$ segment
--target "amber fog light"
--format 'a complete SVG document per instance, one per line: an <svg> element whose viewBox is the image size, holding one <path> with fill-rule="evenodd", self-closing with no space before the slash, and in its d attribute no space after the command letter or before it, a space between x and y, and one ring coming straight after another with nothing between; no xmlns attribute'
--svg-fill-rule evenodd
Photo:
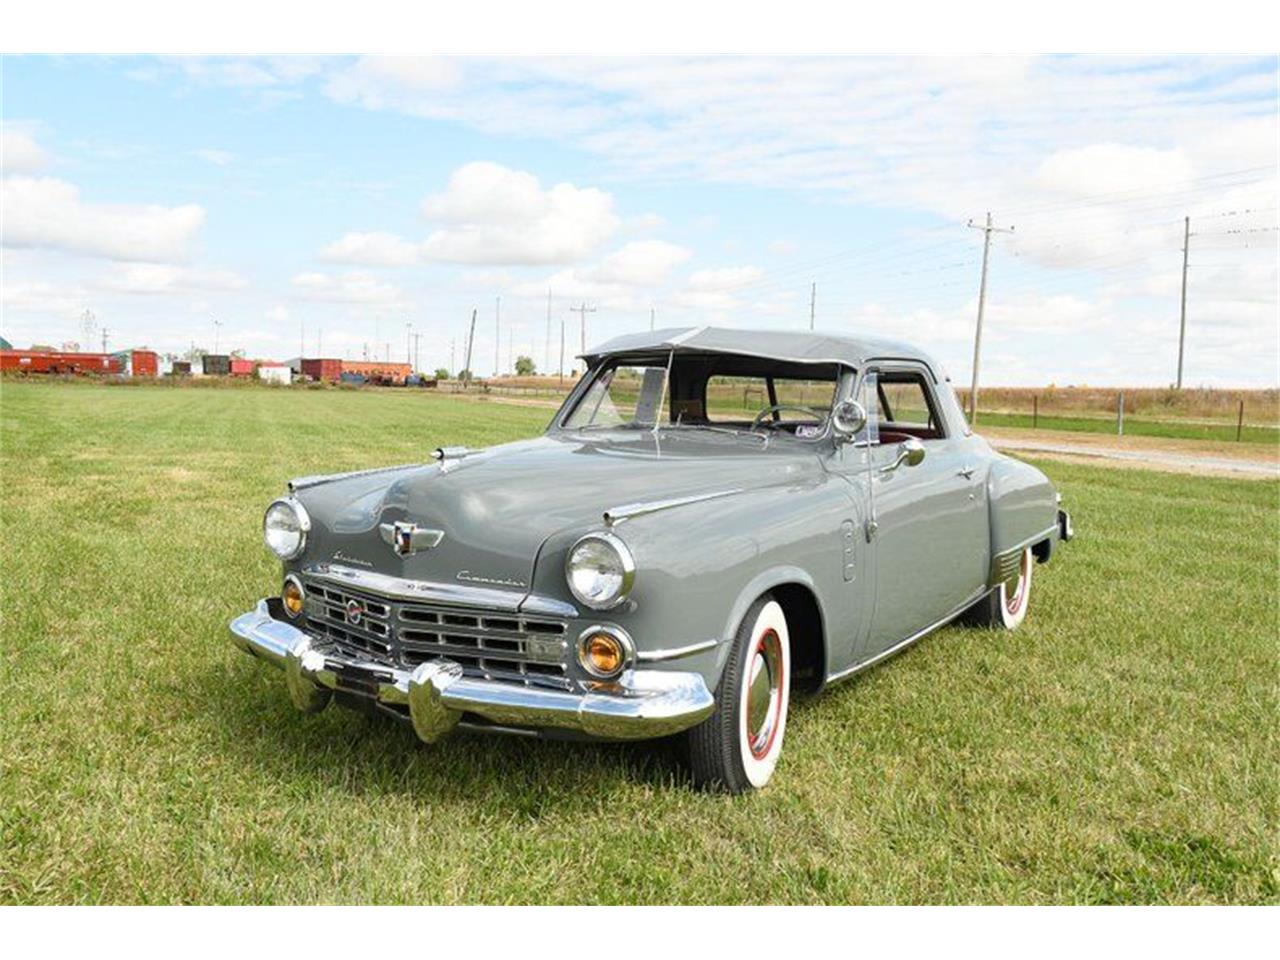
<svg viewBox="0 0 1280 960"><path fill-rule="evenodd" d="M305 594L301 584L294 576L291 575L285 579L281 596L283 607L288 615L295 618L300 615L303 609Z"/></svg>
<svg viewBox="0 0 1280 960"><path fill-rule="evenodd" d="M600 627L592 627L581 635L578 647L579 660L584 669L592 676L601 679L612 679L619 675L626 667L631 658L631 644L626 634L616 628Z"/></svg>

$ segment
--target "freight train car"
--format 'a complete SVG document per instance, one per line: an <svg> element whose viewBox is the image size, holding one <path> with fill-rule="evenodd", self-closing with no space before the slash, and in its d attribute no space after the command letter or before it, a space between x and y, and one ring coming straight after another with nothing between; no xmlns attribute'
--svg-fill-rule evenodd
<svg viewBox="0 0 1280 960"><path fill-rule="evenodd" d="M301 373L312 380L337 382L341 377L344 362L340 359L303 358L301 362Z"/></svg>
<svg viewBox="0 0 1280 960"><path fill-rule="evenodd" d="M377 384L403 385L412 372L410 364L406 363L380 362L374 361L342 361L342 373L359 376L366 382Z"/></svg>
<svg viewBox="0 0 1280 960"><path fill-rule="evenodd" d="M207 376L227 376L230 372L230 357L226 355L217 355L207 354L202 357L202 367L203 373Z"/></svg>
<svg viewBox="0 0 1280 960"><path fill-rule="evenodd" d="M123 365L118 358L110 354L36 350L2 350L0 354L0 370L7 372L72 375L108 375L123 373Z"/></svg>

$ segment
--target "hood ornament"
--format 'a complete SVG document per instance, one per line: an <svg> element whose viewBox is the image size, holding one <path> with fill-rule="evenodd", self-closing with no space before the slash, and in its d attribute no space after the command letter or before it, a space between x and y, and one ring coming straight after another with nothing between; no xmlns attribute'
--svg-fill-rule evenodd
<svg viewBox="0 0 1280 960"><path fill-rule="evenodd" d="M442 541L444 534L441 530L423 528L412 522L397 521L393 523L381 523L379 529L383 540L390 544L399 556L409 556L419 551L434 548Z"/></svg>

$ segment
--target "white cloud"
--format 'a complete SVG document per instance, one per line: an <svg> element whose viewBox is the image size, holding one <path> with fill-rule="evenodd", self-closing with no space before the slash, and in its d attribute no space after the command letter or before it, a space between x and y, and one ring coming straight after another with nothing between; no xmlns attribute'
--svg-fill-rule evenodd
<svg viewBox="0 0 1280 960"><path fill-rule="evenodd" d="M0 154L4 173L28 173L37 171L47 165L49 157L29 132L9 124L5 124L0 127Z"/></svg>
<svg viewBox="0 0 1280 960"><path fill-rule="evenodd" d="M657 286L665 282L673 268L690 259L692 252L686 248L660 240L632 241L603 258L599 265L586 272L586 277L598 282L643 287Z"/></svg>
<svg viewBox="0 0 1280 960"><path fill-rule="evenodd" d="M5 246L21 248L43 248L122 260L171 261L183 259L193 238L205 220L205 211L198 204L174 207L118 205L84 203L75 185L57 179L14 176L5 178L1 190L4 213L3 240Z"/></svg>
<svg viewBox="0 0 1280 960"><path fill-rule="evenodd" d="M771 254L777 256L793 256L799 247L794 241L784 238L780 238L769 243L766 250Z"/></svg>
<svg viewBox="0 0 1280 960"><path fill-rule="evenodd" d="M230 270L179 267L171 264L147 263L117 264L107 275L97 282L101 288L120 293L149 295L201 291L223 291L244 289L247 285L247 280Z"/></svg>
<svg viewBox="0 0 1280 960"><path fill-rule="evenodd" d="M690 291L701 292L718 292L731 291L757 281L764 275L759 268L752 266L741 266L698 270L690 275L687 286Z"/></svg>
<svg viewBox="0 0 1280 960"><path fill-rule="evenodd" d="M590 255L619 228L612 196L600 190L561 183L544 190L534 175L488 162L472 162L455 171L445 192L427 198L422 209L428 220L444 225L430 234L421 249L428 259L450 262L495 265L570 263Z"/></svg>
<svg viewBox="0 0 1280 960"><path fill-rule="evenodd" d="M307 272L296 275L291 281L302 299L347 303L388 303L399 302L402 298L400 291L395 287L366 272L353 271L338 275L333 275L321 272Z"/></svg>
<svg viewBox="0 0 1280 960"><path fill-rule="evenodd" d="M290 318L290 310L286 307L277 305L266 310L264 315L267 320L277 323L282 323L287 322Z"/></svg>
<svg viewBox="0 0 1280 960"><path fill-rule="evenodd" d="M352 232L323 248L320 253L320 258L325 261L370 266L399 266L411 264L419 259L419 248L414 244L390 233L382 232Z"/></svg>

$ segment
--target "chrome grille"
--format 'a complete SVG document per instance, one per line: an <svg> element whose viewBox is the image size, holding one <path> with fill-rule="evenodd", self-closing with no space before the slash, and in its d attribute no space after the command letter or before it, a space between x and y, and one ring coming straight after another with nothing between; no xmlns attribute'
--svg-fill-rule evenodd
<svg viewBox="0 0 1280 960"><path fill-rule="evenodd" d="M570 683L565 666L569 629L567 621L495 610L388 599L310 579L305 582L305 608L308 629L345 655L408 669L431 659L446 658L461 665L466 675L510 682L569 689ZM355 623L348 614L348 606L354 602L360 609Z"/></svg>

